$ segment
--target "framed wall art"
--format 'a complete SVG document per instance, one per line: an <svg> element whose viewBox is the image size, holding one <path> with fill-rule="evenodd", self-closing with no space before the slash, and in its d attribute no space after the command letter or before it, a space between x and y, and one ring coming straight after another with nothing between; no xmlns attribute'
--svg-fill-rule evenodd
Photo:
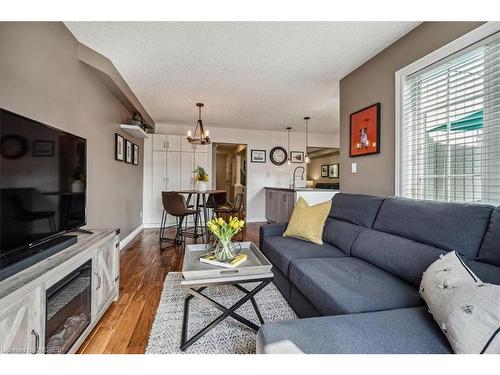
<svg viewBox="0 0 500 375"><path fill-rule="evenodd" d="M350 156L353 157L380 153L380 103L376 103L350 115Z"/></svg>
<svg viewBox="0 0 500 375"><path fill-rule="evenodd" d="M124 161L124 138L120 135L116 133L115 134L115 160L120 161Z"/></svg>

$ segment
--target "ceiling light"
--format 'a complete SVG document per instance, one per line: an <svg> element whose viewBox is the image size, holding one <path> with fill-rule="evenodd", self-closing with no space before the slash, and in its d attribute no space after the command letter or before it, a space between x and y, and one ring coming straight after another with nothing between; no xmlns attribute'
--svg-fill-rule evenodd
<svg viewBox="0 0 500 375"><path fill-rule="evenodd" d="M289 165L291 164L290 147L290 140L292 127L287 127L286 129L288 133L288 147L287 151L288 155L287 165Z"/></svg>
<svg viewBox="0 0 500 375"><path fill-rule="evenodd" d="M201 113L202 107L205 105L202 103L195 103L199 111L199 118L196 125L195 129L193 133L189 130L187 133L187 139L189 143L194 144L201 144L203 145L212 143L209 137L209 130L205 131L203 126Z"/></svg>
<svg viewBox="0 0 500 375"><path fill-rule="evenodd" d="M304 116L305 124L306 144L305 159L306 164L308 164L311 162L310 158L308 154L308 121L310 118L311 117L307 116L305 118Z"/></svg>

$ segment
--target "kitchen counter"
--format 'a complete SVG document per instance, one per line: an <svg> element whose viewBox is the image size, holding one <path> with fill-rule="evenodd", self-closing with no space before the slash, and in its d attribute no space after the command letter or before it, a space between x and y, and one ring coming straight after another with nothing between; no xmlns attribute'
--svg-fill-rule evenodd
<svg viewBox="0 0 500 375"><path fill-rule="evenodd" d="M331 200L335 194L340 190L327 189L301 188L265 187L265 207L266 219L270 222L288 222L294 207L299 198L303 198L309 205L313 205L325 202Z"/></svg>

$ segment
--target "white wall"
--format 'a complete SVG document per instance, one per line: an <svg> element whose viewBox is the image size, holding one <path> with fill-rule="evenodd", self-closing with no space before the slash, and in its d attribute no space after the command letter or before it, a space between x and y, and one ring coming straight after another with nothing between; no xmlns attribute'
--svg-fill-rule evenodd
<svg viewBox="0 0 500 375"><path fill-rule="evenodd" d="M287 131L278 131L247 130L227 128L211 128L208 124L207 128L210 132L210 136L213 142L248 144L247 177L247 222L265 221L265 195L264 186L281 187L288 187L291 181L294 168L301 165L305 167L305 164L296 164L276 166L269 160L269 151L276 146L287 148ZM309 146L322 147L339 147L339 139L338 134L309 134ZM187 130L192 130L192 126L161 123L155 123L156 133L163 134L186 135ZM305 151L305 133L296 131L291 134L291 151ZM266 150L267 163L252 163L250 160L252 148ZM210 169L209 173L211 182L215 182L212 176L212 148L209 148L209 163Z"/></svg>

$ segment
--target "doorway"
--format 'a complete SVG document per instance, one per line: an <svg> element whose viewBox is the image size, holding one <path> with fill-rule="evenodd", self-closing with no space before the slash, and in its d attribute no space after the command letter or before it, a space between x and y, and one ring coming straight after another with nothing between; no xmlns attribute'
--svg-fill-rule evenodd
<svg viewBox="0 0 500 375"><path fill-rule="evenodd" d="M340 169L340 149L336 148L314 147L308 147L307 151L310 158L311 162L307 167L307 176L308 186L323 189L340 189L340 181L339 177Z"/></svg>
<svg viewBox="0 0 500 375"><path fill-rule="evenodd" d="M241 192L244 196L243 201L243 206L241 214L242 218L246 218L246 206L247 168L247 144L219 143L213 143L212 155L214 155L212 168L214 177L214 188L218 190L225 190L228 203L233 203L237 195Z"/></svg>

